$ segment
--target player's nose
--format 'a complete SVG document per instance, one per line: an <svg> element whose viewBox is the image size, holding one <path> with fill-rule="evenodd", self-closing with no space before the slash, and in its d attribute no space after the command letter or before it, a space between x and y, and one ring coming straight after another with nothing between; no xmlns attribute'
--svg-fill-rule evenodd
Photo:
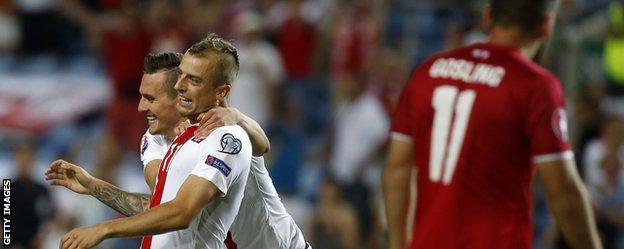
<svg viewBox="0 0 624 249"><path fill-rule="evenodd" d="M144 112L148 111L147 104L147 100L146 102L145 98L141 97L141 98L138 105L137 110L140 112Z"/></svg>
<svg viewBox="0 0 624 249"><path fill-rule="evenodd" d="M179 77L178 80L174 86L174 89L179 93L184 93L186 90L186 83L184 81L183 77Z"/></svg>

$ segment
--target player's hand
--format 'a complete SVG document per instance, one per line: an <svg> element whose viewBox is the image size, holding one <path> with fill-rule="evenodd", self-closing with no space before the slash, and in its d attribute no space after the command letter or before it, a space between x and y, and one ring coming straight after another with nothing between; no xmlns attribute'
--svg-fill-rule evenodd
<svg viewBox="0 0 624 249"><path fill-rule="evenodd" d="M105 236L105 229L100 228L97 226L91 226L89 227L83 227L74 229L65 234L61 240L59 248L62 249L84 249L91 248L97 245L104 240Z"/></svg>
<svg viewBox="0 0 624 249"><path fill-rule="evenodd" d="M239 112L236 108L223 107L215 107L206 112L199 115L198 119L200 127L195 131L195 137L201 139L206 137L213 131L217 128L224 126L232 125L236 125L240 121L240 117Z"/></svg>
<svg viewBox="0 0 624 249"><path fill-rule="evenodd" d="M180 122L180 124L178 124L174 130L175 131L175 135L177 136L183 133L187 128L191 126L190 122L187 120Z"/></svg>
<svg viewBox="0 0 624 249"><path fill-rule="evenodd" d="M82 194L90 194L93 186L97 178L95 178L82 168L76 165L67 162L63 160L56 160L50 164L49 169L46 171L45 176L46 181L52 185L63 186L77 193Z"/></svg>

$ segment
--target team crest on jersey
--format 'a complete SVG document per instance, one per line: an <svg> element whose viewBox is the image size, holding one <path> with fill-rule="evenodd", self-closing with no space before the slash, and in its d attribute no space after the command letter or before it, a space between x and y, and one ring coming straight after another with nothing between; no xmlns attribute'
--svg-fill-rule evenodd
<svg viewBox="0 0 624 249"><path fill-rule="evenodd" d="M222 136L221 141L221 145L222 149L219 151L221 152L229 154L237 154L241 151L242 147L242 144L240 139L235 138L232 134L228 133L227 133Z"/></svg>
<svg viewBox="0 0 624 249"><path fill-rule="evenodd" d="M141 149L141 154L142 156L145 152L148 146L148 143L147 136L144 135L142 138Z"/></svg>
<svg viewBox="0 0 624 249"><path fill-rule="evenodd" d="M567 116L566 112L564 108L557 108L553 113L551 123L553 131L557 138L565 142L568 141L568 127Z"/></svg>
<svg viewBox="0 0 624 249"><path fill-rule="evenodd" d="M215 168L222 172L226 177L230 175L231 169L226 163L218 158L208 155L204 163Z"/></svg>

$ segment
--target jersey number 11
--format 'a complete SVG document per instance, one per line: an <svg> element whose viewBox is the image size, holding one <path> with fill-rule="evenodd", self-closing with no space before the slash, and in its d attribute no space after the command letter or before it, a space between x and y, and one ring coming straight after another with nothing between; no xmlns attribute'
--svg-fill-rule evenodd
<svg viewBox="0 0 624 249"><path fill-rule="evenodd" d="M449 185L451 181L463 143L465 133L472 108L476 95L475 90L466 90L459 92L457 87L453 86L446 85L435 88L432 99L432 106L435 111L431 136L429 170L429 177L432 182L441 182L445 185ZM449 142L449 130L451 136Z"/></svg>

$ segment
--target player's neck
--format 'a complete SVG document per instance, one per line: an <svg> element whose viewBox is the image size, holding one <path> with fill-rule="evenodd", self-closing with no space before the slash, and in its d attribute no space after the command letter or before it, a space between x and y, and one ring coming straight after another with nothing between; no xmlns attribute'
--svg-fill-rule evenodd
<svg viewBox="0 0 624 249"><path fill-rule="evenodd" d="M515 47L520 50L521 54L526 58L530 60L534 58L540 47L541 43L541 39L530 38L523 34L523 32L517 29L503 28L495 27L491 30L489 38L488 43L498 45Z"/></svg>
<svg viewBox="0 0 624 249"><path fill-rule="evenodd" d="M173 129L169 130L163 134L166 140L169 141L173 141L175 139L176 135L175 131L176 130Z"/></svg>

